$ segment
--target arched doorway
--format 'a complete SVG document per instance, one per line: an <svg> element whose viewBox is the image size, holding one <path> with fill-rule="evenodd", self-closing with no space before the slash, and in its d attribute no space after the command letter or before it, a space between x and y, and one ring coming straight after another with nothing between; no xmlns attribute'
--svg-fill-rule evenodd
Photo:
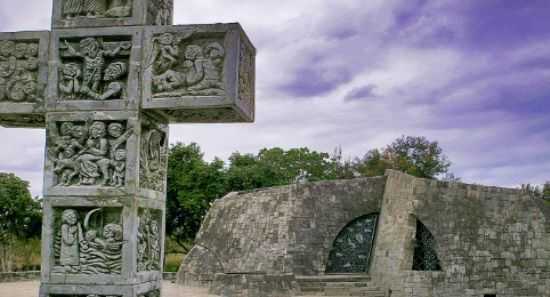
<svg viewBox="0 0 550 297"><path fill-rule="evenodd" d="M378 213L363 216L356 219L351 222L342 229L336 238L331 249L326 269L326 273L364 273L368 272L371 255L375 237L378 218Z"/></svg>
<svg viewBox="0 0 550 297"><path fill-rule="evenodd" d="M440 271L441 267L439 259L436 252L435 247L436 242L434 237L427 227L418 219L416 222L416 228L415 247L414 252L413 265L412 269L416 271Z"/></svg>

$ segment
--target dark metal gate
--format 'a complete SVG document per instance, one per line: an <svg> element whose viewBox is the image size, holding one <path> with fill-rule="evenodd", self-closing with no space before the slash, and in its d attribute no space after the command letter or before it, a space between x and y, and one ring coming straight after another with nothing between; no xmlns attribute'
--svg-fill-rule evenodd
<svg viewBox="0 0 550 297"><path fill-rule="evenodd" d="M333 244L332 250L330 252L327 266L326 273L364 273L368 272L369 264L375 236L378 218L378 214L370 214L356 219L346 226L339 234Z"/></svg>

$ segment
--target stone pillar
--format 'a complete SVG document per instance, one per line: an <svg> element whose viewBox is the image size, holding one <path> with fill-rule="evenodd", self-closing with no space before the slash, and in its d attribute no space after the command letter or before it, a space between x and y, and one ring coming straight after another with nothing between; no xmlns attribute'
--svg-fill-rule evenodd
<svg viewBox="0 0 550 297"><path fill-rule="evenodd" d="M168 147L168 128L164 121L149 114L132 111L107 111L103 112L64 112L47 114L47 153L45 171L45 183L42 280L41 297L80 296L98 295L127 297L142 296L152 297L158 295L162 278L167 153ZM78 142L72 143L80 134L87 134L84 146L91 144L89 149L70 158L71 146L82 145ZM101 152L102 144L110 149Z"/></svg>

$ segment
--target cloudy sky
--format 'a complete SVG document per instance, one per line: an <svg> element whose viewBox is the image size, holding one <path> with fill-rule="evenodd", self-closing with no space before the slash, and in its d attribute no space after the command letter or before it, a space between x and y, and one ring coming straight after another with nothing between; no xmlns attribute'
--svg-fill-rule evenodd
<svg viewBox="0 0 550 297"><path fill-rule="evenodd" d="M525 182L540 183L550 179L550 32L550 0L508 0L264 0L175 0L175 24L230 22L240 22L258 49L257 64L257 122L249 124L171 125L171 142L198 142L209 158L216 156L225 158L234 151L257 152L260 148L278 146L287 148L304 146L329 152L341 145L345 156L360 156L371 148L382 147L401 135L421 135L438 141L453 163L451 170L466 182L513 187ZM0 171L13 172L31 182L33 194L41 196L44 131L0 128ZM51 0L0 0L0 31L47 30L50 26Z"/></svg>

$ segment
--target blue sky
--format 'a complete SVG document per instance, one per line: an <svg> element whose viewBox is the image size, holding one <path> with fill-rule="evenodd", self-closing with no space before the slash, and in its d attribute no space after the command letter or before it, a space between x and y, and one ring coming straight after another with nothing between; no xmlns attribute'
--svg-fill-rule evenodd
<svg viewBox="0 0 550 297"><path fill-rule="evenodd" d="M439 142L453 164L451 170L466 182L514 187L522 183L541 183L550 179L550 73L550 0L513 1L509 0L281 0L275 1L175 0L175 24L227 22L240 22L258 49L257 64L257 122L252 124L171 125L171 142L198 142L208 157L218 156L224 158L234 151L255 152L264 147L280 146L286 148L304 146L329 152L341 145L345 156L361 156L370 148L382 147L401 135L422 135ZM0 171L13 172L30 181L34 195L41 195L43 158L44 132L40 130L10 129L0 128L0 136L4 144L0 149ZM0 0L0 31L46 30L50 28L51 0Z"/></svg>

